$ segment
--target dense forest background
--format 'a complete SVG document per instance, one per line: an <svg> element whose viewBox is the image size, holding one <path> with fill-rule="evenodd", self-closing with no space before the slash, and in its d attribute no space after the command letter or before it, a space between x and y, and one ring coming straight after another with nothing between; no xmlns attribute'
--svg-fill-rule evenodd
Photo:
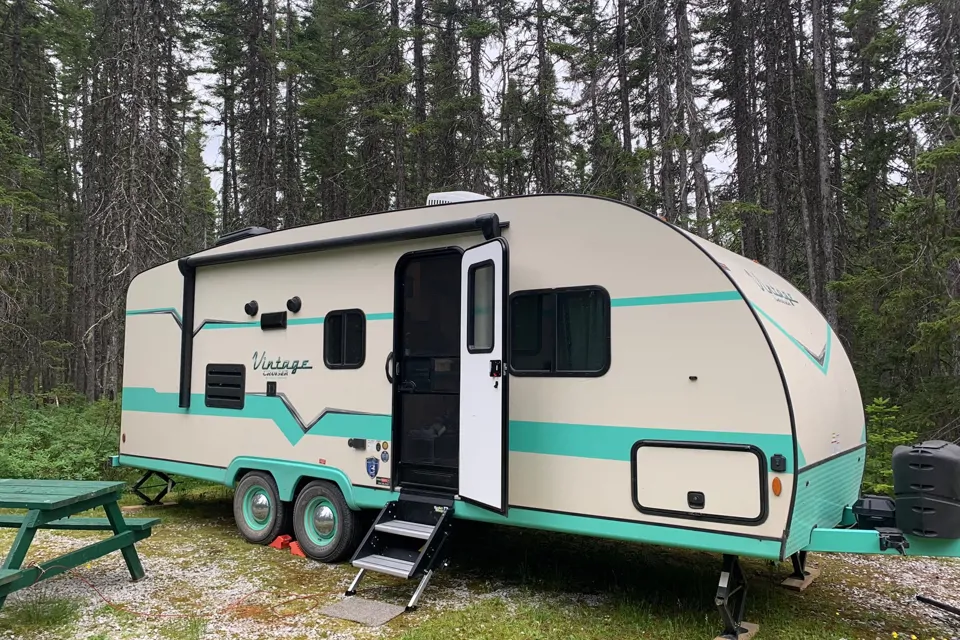
<svg viewBox="0 0 960 640"><path fill-rule="evenodd" d="M422 203L431 190L467 189L495 196L539 192L582 192L623 199L767 265L794 281L826 314L853 356L876 439L960 434L960 0L126 0L1 0L0 5L0 376L6 395L36 396L69 387L90 399L114 398L119 391L125 286L143 269L210 245L219 233L252 224L278 228Z"/></svg>

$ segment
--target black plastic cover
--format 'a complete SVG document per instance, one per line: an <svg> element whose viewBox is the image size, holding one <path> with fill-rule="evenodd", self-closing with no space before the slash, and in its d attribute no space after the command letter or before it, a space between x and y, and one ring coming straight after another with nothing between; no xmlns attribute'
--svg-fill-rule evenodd
<svg viewBox="0 0 960 640"><path fill-rule="evenodd" d="M896 527L896 505L893 499L885 496L867 495L859 499L852 508L857 520L858 528L863 529L872 529L880 527L891 528Z"/></svg>
<svg viewBox="0 0 960 640"><path fill-rule="evenodd" d="M960 446L948 442L936 440L909 446L899 446L894 449L893 460L894 489L896 497L896 525L907 534L931 538L960 539Z"/></svg>
<svg viewBox="0 0 960 640"><path fill-rule="evenodd" d="M248 238L267 233L271 233L271 230L267 228L251 226L238 230L226 233L221 235L216 242L214 246L220 246Z"/></svg>
<svg viewBox="0 0 960 640"><path fill-rule="evenodd" d="M945 499L932 496L915 496L898 496L896 500L896 513L898 527L908 534L921 537L955 539L960 537L960 502Z"/></svg>

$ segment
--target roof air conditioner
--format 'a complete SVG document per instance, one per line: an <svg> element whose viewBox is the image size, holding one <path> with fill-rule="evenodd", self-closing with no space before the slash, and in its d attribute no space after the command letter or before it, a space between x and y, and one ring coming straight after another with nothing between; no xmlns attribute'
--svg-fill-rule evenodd
<svg viewBox="0 0 960 640"><path fill-rule="evenodd" d="M489 196L467 191L449 191L447 192L437 192L429 194L427 200L427 206L434 205L490 199Z"/></svg>

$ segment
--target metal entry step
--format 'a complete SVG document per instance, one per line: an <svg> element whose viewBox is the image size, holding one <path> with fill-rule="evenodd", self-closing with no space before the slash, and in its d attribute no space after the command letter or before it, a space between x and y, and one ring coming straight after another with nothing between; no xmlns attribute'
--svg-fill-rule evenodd
<svg viewBox="0 0 960 640"><path fill-rule="evenodd" d="M352 562L353 566L361 569L365 569L402 578L408 578L414 566L413 562L397 559L377 554L367 556L357 559Z"/></svg>
<svg viewBox="0 0 960 640"><path fill-rule="evenodd" d="M429 539L435 528L434 526L418 523L399 520L395 520L375 524L375 530L407 537L425 540Z"/></svg>

